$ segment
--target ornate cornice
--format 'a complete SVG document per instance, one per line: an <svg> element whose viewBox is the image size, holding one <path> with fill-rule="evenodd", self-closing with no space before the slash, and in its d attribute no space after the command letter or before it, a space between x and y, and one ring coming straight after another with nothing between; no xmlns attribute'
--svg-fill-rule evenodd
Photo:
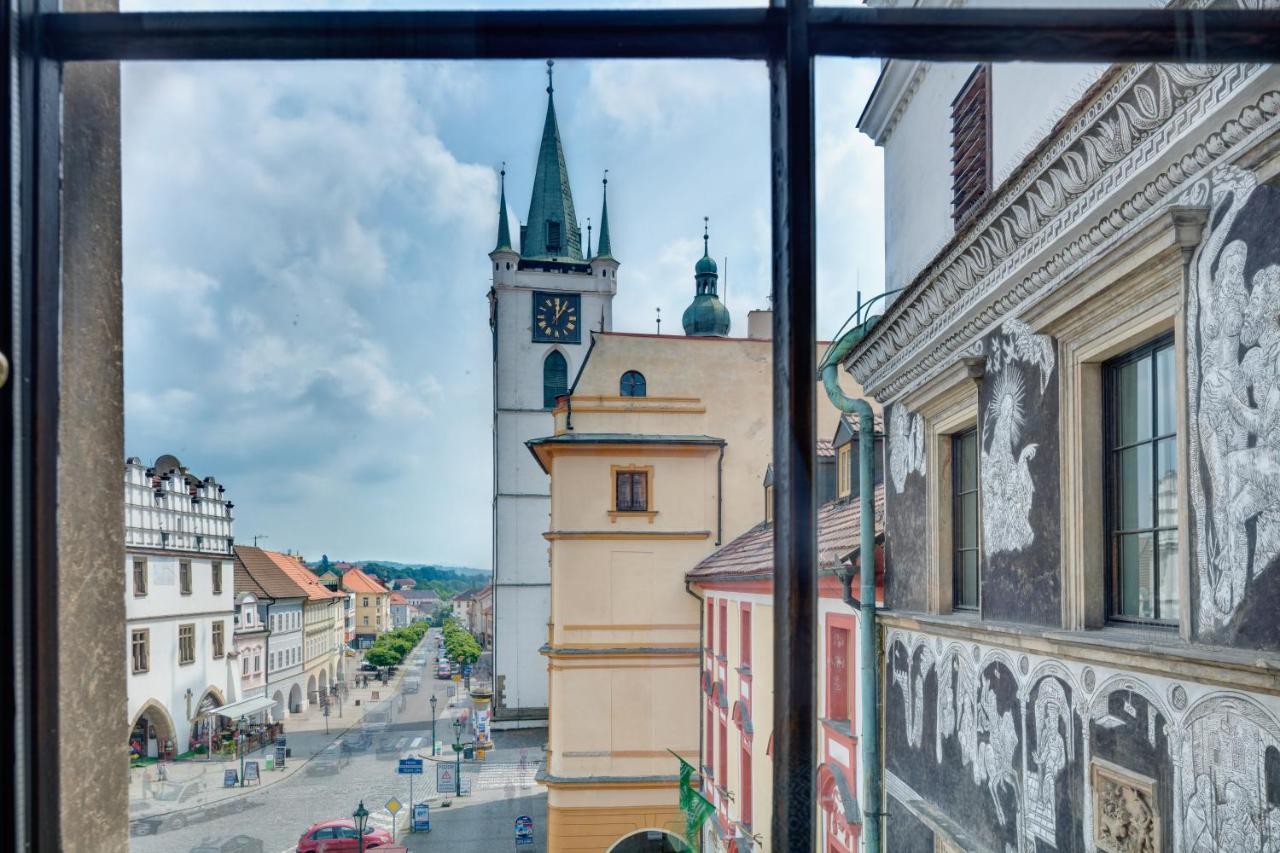
<svg viewBox="0 0 1280 853"><path fill-rule="evenodd" d="M1077 226L1124 181L1166 153L1174 141L1265 69L1258 65L1202 66L1141 65L1118 68L1100 83L1100 90L1009 180L978 222L957 237L890 308L886 317L844 363L864 386L883 399L895 397L956 357L965 344L1027 300L1056 284L1062 274L1116 236L1189 178L1215 162L1280 109L1280 92L1269 92L1219 128L1140 189L1094 221L1094 225L996 298L997 289L1009 285L1008 277ZM958 317L964 317L985 299L992 303L947 335L948 328Z"/></svg>

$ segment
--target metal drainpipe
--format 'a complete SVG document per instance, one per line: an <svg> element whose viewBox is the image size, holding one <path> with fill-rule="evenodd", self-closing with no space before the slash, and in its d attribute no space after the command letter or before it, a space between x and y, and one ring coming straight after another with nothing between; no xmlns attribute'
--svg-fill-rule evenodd
<svg viewBox="0 0 1280 853"><path fill-rule="evenodd" d="M834 346L821 366L821 376L827 396L840 411L859 415L860 556L861 576L860 601L853 599L851 588L852 574L847 575L845 586L845 600L851 604L856 601L859 611L859 663L862 702L861 741L863 748L863 822L865 853L880 853L882 846L881 835L882 797L880 767L879 696L878 655L875 621L876 605L874 507L874 415L868 401L846 396L838 384L838 370L840 362L864 336L878 318L874 317L852 330Z"/></svg>

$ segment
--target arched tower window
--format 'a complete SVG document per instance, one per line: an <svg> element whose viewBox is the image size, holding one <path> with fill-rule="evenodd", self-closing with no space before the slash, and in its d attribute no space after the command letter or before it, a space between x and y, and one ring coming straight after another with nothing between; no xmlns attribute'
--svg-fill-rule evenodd
<svg viewBox="0 0 1280 853"><path fill-rule="evenodd" d="M628 370L622 376L620 382L620 395L624 397L647 397L646 379L640 372L633 370Z"/></svg>
<svg viewBox="0 0 1280 853"><path fill-rule="evenodd" d="M553 350L545 358L543 368L543 386L544 408L551 409L555 407L557 397L566 394L568 390L567 373L567 363L565 357L558 351Z"/></svg>

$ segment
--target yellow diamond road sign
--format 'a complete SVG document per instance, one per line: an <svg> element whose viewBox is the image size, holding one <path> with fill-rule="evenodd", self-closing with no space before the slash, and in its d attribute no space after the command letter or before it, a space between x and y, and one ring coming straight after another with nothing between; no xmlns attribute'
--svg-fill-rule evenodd
<svg viewBox="0 0 1280 853"><path fill-rule="evenodd" d="M402 808L402 804L397 799L393 798L386 803L387 810L394 815Z"/></svg>

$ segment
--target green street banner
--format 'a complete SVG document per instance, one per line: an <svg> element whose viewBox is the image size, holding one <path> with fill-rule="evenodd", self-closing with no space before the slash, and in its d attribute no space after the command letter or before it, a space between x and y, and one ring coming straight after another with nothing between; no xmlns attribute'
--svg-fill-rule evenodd
<svg viewBox="0 0 1280 853"><path fill-rule="evenodd" d="M695 768L673 751L668 750L678 761L680 766L679 777L679 806L686 816L686 842L693 849L698 849L701 827L708 817L714 813L714 806L694 787L693 780Z"/></svg>

